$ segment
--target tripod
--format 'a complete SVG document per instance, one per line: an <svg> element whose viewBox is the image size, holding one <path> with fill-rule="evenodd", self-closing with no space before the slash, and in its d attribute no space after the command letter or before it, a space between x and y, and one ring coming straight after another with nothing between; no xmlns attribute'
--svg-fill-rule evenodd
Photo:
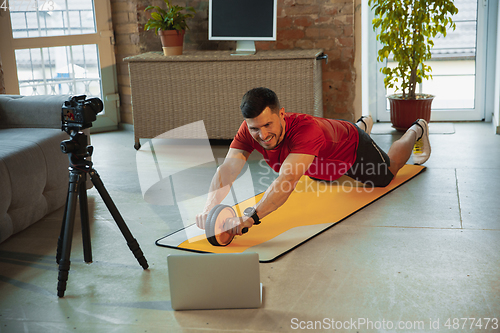
<svg viewBox="0 0 500 333"><path fill-rule="evenodd" d="M87 146L87 136L76 129L64 129L70 135L71 139L61 142L61 151L69 155L69 186L62 226L60 235L58 241L56 260L59 265L58 286L58 297L63 297L65 292L69 273L71 248L76 210L77 196L79 199L84 257L84 261L88 263L92 262L92 258L90 232L86 186L87 173L92 181L126 240L129 247L141 266L145 269L149 267L136 239L132 235L102 182L97 172L92 167L93 163L85 159L93 154L93 146Z"/></svg>

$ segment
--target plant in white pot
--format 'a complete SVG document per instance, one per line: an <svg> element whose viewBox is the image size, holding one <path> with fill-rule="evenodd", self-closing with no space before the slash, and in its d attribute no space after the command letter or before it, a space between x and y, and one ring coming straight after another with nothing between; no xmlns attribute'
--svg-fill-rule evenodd
<svg viewBox="0 0 500 333"><path fill-rule="evenodd" d="M387 65L379 70L386 75L384 82L386 88L396 88L396 92L402 89L402 93L388 96L391 109L391 121L397 130L407 130L416 119L421 118L429 122L431 113L431 105L434 95L416 93L417 85L421 83L423 79L433 78L429 73L433 69L423 63L431 58L431 50L434 45L433 39L439 34L446 36L448 28L455 29L455 24L451 17L459 12L452 0L369 0L369 4L376 15L372 22L374 30L380 29L376 38L383 46L378 52L377 60L382 63L392 55L396 66L392 68Z"/></svg>
<svg viewBox="0 0 500 333"><path fill-rule="evenodd" d="M183 43L185 31L189 28L186 22L187 19L194 17L195 11L193 7L183 7L170 4L169 0L163 0L167 6L166 10L165 10L158 6L149 6L145 8L145 11L151 11L151 17L144 26L145 30L155 29L155 35L160 35L163 49L165 55L181 55L183 51ZM182 13L183 9L192 13Z"/></svg>

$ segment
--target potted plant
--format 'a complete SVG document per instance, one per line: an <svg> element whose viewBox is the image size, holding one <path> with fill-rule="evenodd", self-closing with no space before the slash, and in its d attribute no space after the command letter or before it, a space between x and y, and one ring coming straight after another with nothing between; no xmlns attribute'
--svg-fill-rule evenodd
<svg viewBox="0 0 500 333"><path fill-rule="evenodd" d="M420 118L430 121L431 105L434 95L416 93L416 87L424 79L433 78L428 73L432 71L431 67L423 63L431 58L431 50L434 45L433 39L439 34L446 36L448 28L455 29L455 24L451 17L459 12L451 0L369 0L369 4L374 11L375 17L372 22L374 31L380 27L380 32L376 37L383 46L378 52L377 60L382 63L392 55L397 67L392 68L385 66L380 71L385 75L384 84L386 88L396 88L396 92L402 89L402 93L389 96L391 120L393 127L399 130L407 130L414 121Z"/></svg>
<svg viewBox="0 0 500 333"><path fill-rule="evenodd" d="M195 11L193 7L181 7L176 5L172 6L168 0L163 0L167 6L166 10L165 10L158 6L149 6L145 8L145 11L152 11L151 16L144 27L147 30L154 29L156 35L160 35L164 53L166 55L178 55L182 54L183 48L183 42L185 30L189 28L186 22L187 19L194 17ZM192 12L193 13L180 13L184 10Z"/></svg>

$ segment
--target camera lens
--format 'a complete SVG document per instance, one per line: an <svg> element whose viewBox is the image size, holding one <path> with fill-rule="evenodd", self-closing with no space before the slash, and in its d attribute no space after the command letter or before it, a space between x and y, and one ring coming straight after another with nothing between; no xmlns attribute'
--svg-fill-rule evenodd
<svg viewBox="0 0 500 333"><path fill-rule="evenodd" d="M95 113L96 114L97 114L103 110L103 102L98 98L90 98L85 101L85 104L89 105L93 110Z"/></svg>

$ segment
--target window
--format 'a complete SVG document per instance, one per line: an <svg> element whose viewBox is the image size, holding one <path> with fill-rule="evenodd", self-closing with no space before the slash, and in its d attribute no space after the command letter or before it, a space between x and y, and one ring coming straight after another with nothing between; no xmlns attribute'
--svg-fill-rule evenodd
<svg viewBox="0 0 500 333"><path fill-rule="evenodd" d="M0 27L0 42L7 47L2 47L1 54L5 76L7 94L36 95L83 95L102 98L105 110L99 116L93 127L107 130L116 128L118 123L117 104L115 64L109 1L75 0L6 0L1 10Z"/></svg>

